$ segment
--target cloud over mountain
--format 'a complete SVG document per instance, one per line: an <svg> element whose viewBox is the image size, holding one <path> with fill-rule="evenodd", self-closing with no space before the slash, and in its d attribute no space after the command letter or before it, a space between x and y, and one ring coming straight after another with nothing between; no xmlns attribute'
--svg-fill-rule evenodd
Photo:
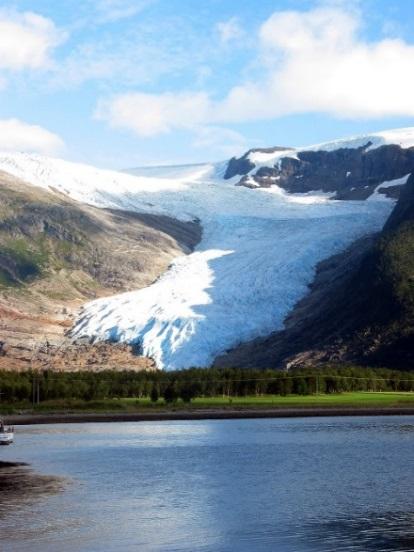
<svg viewBox="0 0 414 552"><path fill-rule="evenodd" d="M13 118L11 119L0 120L0 150L5 151L25 151L46 154L55 154L64 148L64 144L61 138L54 133L38 125L32 125Z"/></svg>

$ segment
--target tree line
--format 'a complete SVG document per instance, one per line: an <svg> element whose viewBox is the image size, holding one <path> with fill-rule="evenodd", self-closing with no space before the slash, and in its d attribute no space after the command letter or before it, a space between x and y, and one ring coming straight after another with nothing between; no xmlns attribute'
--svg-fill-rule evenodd
<svg viewBox="0 0 414 552"><path fill-rule="evenodd" d="M272 395L300 395L334 393L354 391L414 391L414 373L397 371L386 369L369 369L356 366L346 366L327 365L317 368L297 369L289 372L272 370L197 368L171 372L157 371L103 371L99 372L81 371L77 372L33 371L16 372L0 371L0 401L10 403L24 401L40 402L45 400L80 399L85 401L116 398L149 398L156 403L162 397L166 403L172 403L180 399L187 403L197 397L208 397L221 396L234 397Z"/></svg>

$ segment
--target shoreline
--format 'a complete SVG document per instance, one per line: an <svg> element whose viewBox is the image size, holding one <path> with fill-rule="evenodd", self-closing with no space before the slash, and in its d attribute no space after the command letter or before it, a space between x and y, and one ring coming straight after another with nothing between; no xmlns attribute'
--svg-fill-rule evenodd
<svg viewBox="0 0 414 552"><path fill-rule="evenodd" d="M21 414L4 416L5 422L12 425L29 425L52 424L79 423L139 422L158 421L205 420L246 419L273 418L335 417L348 416L389 416L414 415L414 407L358 407L338 408L334 407L316 408L306 408L243 409L202 409L167 411L123 413L106 412L102 413L61 413L39 414Z"/></svg>

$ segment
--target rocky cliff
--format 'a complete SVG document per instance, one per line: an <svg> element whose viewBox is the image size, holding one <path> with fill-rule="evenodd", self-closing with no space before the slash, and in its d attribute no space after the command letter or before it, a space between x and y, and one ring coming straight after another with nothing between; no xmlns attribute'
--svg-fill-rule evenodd
<svg viewBox="0 0 414 552"><path fill-rule="evenodd" d="M224 179L230 179L236 176L241 176L245 175L251 171L256 167L255 163L249 158L255 154L261 154L270 155L279 152L284 152L293 151L293 148L283 147L276 146L271 148L254 148L247 151L242 157L238 158L235 157L231 158L227 164L224 174Z"/></svg>
<svg viewBox="0 0 414 552"><path fill-rule="evenodd" d="M232 159L227 166L225 179L237 175L243 175L238 184L251 188L262 187L268 188L275 185L290 193L306 193L314 191L320 191L331 194L332 199L363 200L372 195L380 184L400 179L414 171L414 148L404 148L394 144L390 144L372 148L372 141L368 141L359 147L341 147L331 150L314 150L290 151L280 154L273 158L269 154L269 162L263 161L257 165L251 160L258 157L253 154L259 150L251 150L239 159ZM378 192L397 199L400 187L399 182L379 188Z"/></svg>

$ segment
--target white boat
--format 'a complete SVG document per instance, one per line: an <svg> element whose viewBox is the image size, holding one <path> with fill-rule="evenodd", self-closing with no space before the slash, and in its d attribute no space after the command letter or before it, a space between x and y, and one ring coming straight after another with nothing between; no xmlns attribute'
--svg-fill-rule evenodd
<svg viewBox="0 0 414 552"><path fill-rule="evenodd" d="M13 443L14 437L14 428L10 426L5 425L3 420L0 420L0 445L8 445L12 443Z"/></svg>

